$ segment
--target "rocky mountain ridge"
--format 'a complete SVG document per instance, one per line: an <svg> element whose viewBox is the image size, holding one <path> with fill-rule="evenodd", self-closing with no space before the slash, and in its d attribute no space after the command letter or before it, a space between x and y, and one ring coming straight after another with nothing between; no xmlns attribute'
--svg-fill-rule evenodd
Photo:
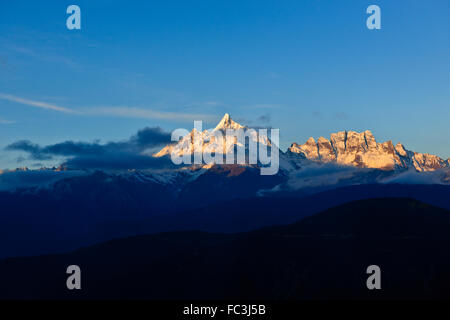
<svg viewBox="0 0 450 320"><path fill-rule="evenodd" d="M353 131L342 131L330 134L330 140L320 136L317 141L312 137L307 140L305 144L301 144L293 143L288 150L289 153L296 154L313 161L328 163L333 162L338 164L354 166L364 168L373 168L385 170L392 170L400 168L408 169L413 168L420 172L433 171L437 169L445 168L449 167L449 160L445 160L437 156L426 153L420 153L407 150L402 143L398 143L394 146L391 140L381 143L377 142L371 131L367 130L360 133Z"/></svg>
<svg viewBox="0 0 450 320"><path fill-rule="evenodd" d="M286 163L291 168L293 163L300 167L302 160L309 160L318 163L335 163L341 165L384 170L411 169L421 172L427 172L450 167L450 161L428 153L420 153L407 150L402 143L393 144L391 140L381 143L377 142L371 131L367 130L359 133L354 131L342 131L331 134L330 139L321 137L316 140L311 136L304 144L292 143L286 153L280 151L280 164ZM173 152L179 156L183 155L187 152L192 155L196 152L202 152L206 150L214 150L223 154L234 152L236 145L243 146L235 141L215 139L214 134L217 130L223 133L229 129L236 130L249 128L232 120L229 114L225 114L217 126L212 130L206 130L199 132L194 128L191 132L176 143L168 145L152 156L157 157L170 156ZM250 133L250 139L261 144L273 147L267 135Z"/></svg>

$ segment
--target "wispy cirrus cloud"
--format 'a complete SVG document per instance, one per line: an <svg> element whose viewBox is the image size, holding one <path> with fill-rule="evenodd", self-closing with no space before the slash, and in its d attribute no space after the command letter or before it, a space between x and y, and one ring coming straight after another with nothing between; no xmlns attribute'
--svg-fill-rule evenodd
<svg viewBox="0 0 450 320"><path fill-rule="evenodd" d="M32 49L28 47L19 46L14 44L9 44L4 46L11 51L33 58L41 61L53 63L60 63L72 68L80 68L80 65L65 55L59 53L55 53L53 48L46 47L44 48L40 48L40 50Z"/></svg>
<svg viewBox="0 0 450 320"><path fill-rule="evenodd" d="M0 92L0 99L9 101L37 108L45 109L69 114L89 116L108 116L128 118L148 119L182 121L192 121L197 120L212 121L216 119L216 116L204 114L198 114L174 112L161 111L144 108L125 106L107 106L83 108L77 110L46 102L34 100Z"/></svg>
<svg viewBox="0 0 450 320"><path fill-rule="evenodd" d="M257 120L260 122L266 123L270 123L271 119L271 115L267 113L268 114L264 114L258 117Z"/></svg>
<svg viewBox="0 0 450 320"><path fill-rule="evenodd" d="M0 99L9 101L29 106L39 108L68 113L77 113L76 111L68 108L63 107L53 104L50 103L33 100L28 99L16 96L10 94L0 93Z"/></svg>
<svg viewBox="0 0 450 320"><path fill-rule="evenodd" d="M12 124L15 122L13 121L7 120L0 118L0 125L3 124Z"/></svg>
<svg viewBox="0 0 450 320"><path fill-rule="evenodd" d="M95 107L87 109L83 112L88 115L98 115L115 116L129 118L151 119L168 120L192 121L196 120L200 120L211 121L216 119L216 116L214 116L203 114L196 114L173 112L157 111L149 109L138 108L134 107L123 106L119 107L107 107Z"/></svg>

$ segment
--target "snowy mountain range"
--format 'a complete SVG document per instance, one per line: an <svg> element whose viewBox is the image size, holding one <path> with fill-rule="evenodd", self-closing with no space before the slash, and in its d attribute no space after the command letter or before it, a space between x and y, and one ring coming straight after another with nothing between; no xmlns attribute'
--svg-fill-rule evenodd
<svg viewBox="0 0 450 320"><path fill-rule="evenodd" d="M310 160L325 163L334 162L339 164L359 167L364 168L374 168L384 170L392 170L400 168L413 168L418 171L422 172L445 168L449 168L449 160L444 160L438 156L425 153L419 153L406 150L403 144L398 143L394 146L391 140L381 143L377 142L371 131L367 130L360 133L352 131L343 131L331 134L330 139L320 137L317 141L312 137L307 140L305 144L300 145L296 143L292 144L288 151L302 156Z"/></svg>
<svg viewBox="0 0 450 320"><path fill-rule="evenodd" d="M449 162L436 156L408 151L401 144L393 145L390 141L379 144L368 130L362 133L346 131L330 135L330 139L309 139L304 145L293 143L286 152L279 151L279 172L274 175L260 175L259 164L244 164L174 165L167 159L170 166L121 170L71 168L65 165L53 168L4 170L0 175L0 200L2 207L0 218L0 256L54 252L120 236L172 230L197 229L208 231L229 232L246 231L273 224L288 223L336 205L365 198L408 197L450 209L450 173ZM189 132L176 143L170 144L146 156L161 160L169 158L172 151L190 153L197 148L219 147L225 153L234 151L238 143L222 144L213 138L213 132L246 128L226 115L214 129ZM279 148L265 134L249 135L257 143L274 148ZM200 140L193 140L194 134L199 134Z"/></svg>
<svg viewBox="0 0 450 320"><path fill-rule="evenodd" d="M367 130L360 133L352 131L342 131L331 134L330 139L321 137L316 140L311 136L304 144L292 143L285 153L280 151L281 163L285 170L289 170L293 165L298 167L299 163L305 164L310 161L317 163L334 163L340 165L362 168L369 168L389 171L399 169L414 169L419 172L427 172L450 167L449 159L445 160L435 155L410 151L406 149L403 144L398 143L394 146L391 140L381 143L377 142L371 131ZM179 155L183 155L185 150L189 150L190 155L196 150L204 150L210 148L222 150L224 154L235 150L236 142L227 142L211 139L215 131L220 130L224 131L228 129L244 129L248 128L232 120L229 114L225 114L217 126L211 131L205 130L199 133L194 129L177 143L168 145L155 154L154 157L160 157L169 156L173 152ZM265 135L251 135L251 139L265 145L271 145L270 139ZM194 135L198 135L199 139L195 142Z"/></svg>
<svg viewBox="0 0 450 320"><path fill-rule="evenodd" d="M175 143L171 143L154 153L147 154L147 156L160 159L166 159L166 163L170 163L169 167L160 168L117 170L97 169L110 176L120 176L127 180L154 183L166 186L173 192L177 193L198 183L204 188L209 184L215 184L218 177L238 177L242 180L249 180L241 185L247 185L256 195L268 191L272 192L301 189L315 187L325 188L357 184L381 183L446 184L450 184L450 161L431 154L408 151L401 142L395 145L390 141L379 143L369 130L363 132L345 131L331 134L330 139L321 137L316 140L311 136L304 144L292 143L286 152L279 150L279 171L273 179L256 179L258 164L229 164L173 165L170 159L170 154L184 155L185 151L191 155L197 150L218 150L223 155L236 151L236 146L248 148L237 140L215 139L215 133L249 128L234 121L229 114L225 115L214 129L200 131L195 128ZM64 165L56 168L33 170L25 168L0 172L0 190L34 187L52 187L56 180L91 174L93 170L73 169ZM249 139L268 148L278 148L264 132L249 131ZM265 184L261 181L272 181Z"/></svg>

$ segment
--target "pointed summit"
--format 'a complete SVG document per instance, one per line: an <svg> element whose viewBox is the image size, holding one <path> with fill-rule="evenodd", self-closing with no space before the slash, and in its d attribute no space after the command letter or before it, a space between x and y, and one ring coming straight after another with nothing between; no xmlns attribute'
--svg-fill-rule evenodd
<svg viewBox="0 0 450 320"><path fill-rule="evenodd" d="M225 114L214 130L218 130L235 129L241 129L245 127L236 122L232 120L229 114L227 113L225 113Z"/></svg>
<svg viewBox="0 0 450 320"><path fill-rule="evenodd" d="M226 113L216 127L212 130L205 130L195 135L194 129L175 144L171 143L152 156L156 157L160 157L173 154L180 155L191 154L194 152L213 152L219 154L233 153L237 144L236 137L230 137L233 139L228 139L224 136L229 128L231 130L247 129L247 127L233 121L228 113ZM249 142L251 141L263 145L272 146L271 142L266 134L258 134L255 130L251 130L247 135ZM218 134L222 132L222 137Z"/></svg>
<svg viewBox="0 0 450 320"><path fill-rule="evenodd" d="M223 119L223 120L228 121L229 121L230 117L231 116L227 113L225 113Z"/></svg>

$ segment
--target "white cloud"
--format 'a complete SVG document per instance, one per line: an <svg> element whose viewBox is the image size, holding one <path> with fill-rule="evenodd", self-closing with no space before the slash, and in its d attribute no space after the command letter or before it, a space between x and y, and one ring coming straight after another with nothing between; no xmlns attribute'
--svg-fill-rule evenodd
<svg viewBox="0 0 450 320"><path fill-rule="evenodd" d="M81 68L78 64L71 59L65 55L59 54L55 52L54 48L46 46L37 51L26 47L19 46L12 44L8 44L10 45L6 45L6 49L8 49L16 52L42 61L54 63L59 63L64 64L72 68Z"/></svg>
<svg viewBox="0 0 450 320"><path fill-rule="evenodd" d="M18 103L29 106L34 107L56 111L67 113L76 113L76 111L71 109L59 106L54 104L27 99L8 94L2 93L0 93L0 99Z"/></svg>
<svg viewBox="0 0 450 320"><path fill-rule="evenodd" d="M450 173L449 169L438 169L434 171L426 172L419 172L413 169L409 170L399 174L392 177L389 177L380 181L382 183L408 184L444 184L449 181Z"/></svg>
<svg viewBox="0 0 450 320"><path fill-rule="evenodd" d="M220 106L226 106L225 104L217 101L205 101L207 102L203 102L202 105L207 106L215 107Z"/></svg>
<svg viewBox="0 0 450 320"><path fill-rule="evenodd" d="M87 108L80 110L76 110L64 107L51 103L33 100L28 99L4 93L0 93L0 99L1 99L29 106L39 108L76 115L111 116L127 118L150 119L170 120L177 121L192 121L196 120L213 121L218 117L210 115L160 111L135 107L121 106L111 106ZM0 118L0 124L6 124Z"/></svg>
<svg viewBox="0 0 450 320"><path fill-rule="evenodd" d="M92 115L99 115L114 116L130 118L150 119L173 120L187 121L202 120L208 121L211 120L215 120L216 117L214 116L202 114L196 114L173 112L157 111L149 109L145 109L133 107L121 106L123 107L97 107L86 109L85 114Z"/></svg>

